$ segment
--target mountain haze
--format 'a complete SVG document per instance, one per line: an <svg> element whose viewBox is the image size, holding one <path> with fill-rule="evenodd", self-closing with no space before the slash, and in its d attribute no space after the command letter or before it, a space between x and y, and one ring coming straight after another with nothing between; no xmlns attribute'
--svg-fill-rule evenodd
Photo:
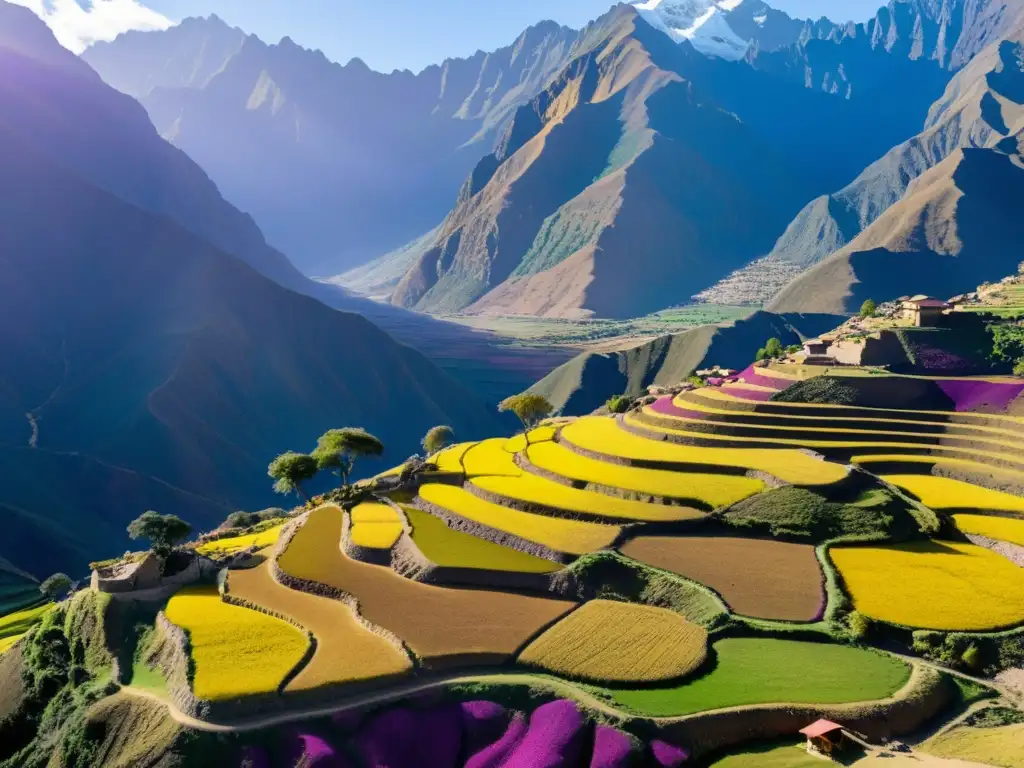
<svg viewBox="0 0 1024 768"><path fill-rule="evenodd" d="M303 49L287 38L272 46L212 18L185 20L181 25L163 32L132 32L89 49L83 56L109 83L142 102L160 133L202 165L233 203L250 212L273 243L287 252L307 275L333 275L371 259L429 230L445 214L444 204L480 157L487 153L494 131L520 103L531 98L562 65L576 32L548 21L525 30L511 46L463 59L451 59L416 74L406 71L378 74L356 58L343 66L328 61L320 52Z"/></svg>
<svg viewBox="0 0 1024 768"><path fill-rule="evenodd" d="M106 87L90 69L58 46L43 24L25 9L0 3L0 176L0 356L6 361L0 379L0 460L5 468L0 500L5 525L0 555L41 576L59 568L78 572L88 560L126 543L125 524L148 507L180 515L207 529L235 508L265 507L275 500L265 470L269 460L284 449L310 449L318 434L331 426L361 425L380 435L396 462L415 450L422 431L438 423L451 423L462 438L485 434L497 426L492 411L415 350L399 344L363 317L338 311L269 279L212 239L267 256L264 269L291 267L278 253L262 245L255 225L220 199L212 183L197 184L194 165L154 135L141 107ZM189 201L184 191L205 190L207 196ZM210 240L178 220L178 216L210 234ZM253 232L251 241L230 237Z"/></svg>

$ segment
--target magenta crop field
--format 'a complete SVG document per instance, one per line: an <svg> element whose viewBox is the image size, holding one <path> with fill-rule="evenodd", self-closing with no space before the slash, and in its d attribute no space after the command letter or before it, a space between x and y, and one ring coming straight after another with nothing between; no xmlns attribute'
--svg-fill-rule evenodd
<svg viewBox="0 0 1024 768"><path fill-rule="evenodd" d="M689 760L689 752L683 748L675 746L660 740L655 740L651 742L651 752L656 765L663 766L667 768L677 768Z"/></svg>
<svg viewBox="0 0 1024 768"><path fill-rule="evenodd" d="M457 704L422 710L403 708L393 709L375 718L361 730L356 740L357 747L366 765L374 766L415 766L420 756L430 755L432 763L439 766L451 766L458 762L462 739L462 710Z"/></svg>
<svg viewBox="0 0 1024 768"><path fill-rule="evenodd" d="M602 725L596 727L590 768L625 768L632 763L633 744L628 735L616 729Z"/></svg>
<svg viewBox="0 0 1024 768"><path fill-rule="evenodd" d="M1005 411L1011 402L1024 392L1024 384L991 382L982 380L962 379L936 381L941 390L954 402L956 411L961 412L974 410L983 406Z"/></svg>
<svg viewBox="0 0 1024 768"><path fill-rule="evenodd" d="M776 392L771 391L755 390L749 389L742 387L731 386L722 390L722 391L738 399L760 402L769 402Z"/></svg>
<svg viewBox="0 0 1024 768"><path fill-rule="evenodd" d="M532 713L527 732L510 756L508 766L529 766L533 768L555 768L561 766L578 764L583 747L584 735L586 730L584 718L573 701L559 700L541 706Z"/></svg>
<svg viewBox="0 0 1024 768"><path fill-rule="evenodd" d="M671 396L665 396L660 398L650 406L651 410L657 413L678 418L699 419L703 419L706 415L700 412L681 408L675 405Z"/></svg>
<svg viewBox="0 0 1024 768"><path fill-rule="evenodd" d="M779 391L788 387L792 382L786 382L774 377L759 375L755 366L750 366L746 369L738 374L736 378L741 379L748 384L770 388Z"/></svg>
<svg viewBox="0 0 1024 768"><path fill-rule="evenodd" d="M517 715L508 725L506 730L499 740L472 755L466 764L465 768L501 768L510 757L515 749L521 742L528 728L526 721L522 716Z"/></svg>

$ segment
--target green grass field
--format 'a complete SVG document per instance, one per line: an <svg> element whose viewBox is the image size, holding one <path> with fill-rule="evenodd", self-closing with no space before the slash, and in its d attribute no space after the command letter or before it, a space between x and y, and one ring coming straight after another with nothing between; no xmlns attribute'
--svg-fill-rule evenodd
<svg viewBox="0 0 1024 768"><path fill-rule="evenodd" d="M773 639L747 638L727 638L714 643L715 667L703 676L679 687L606 690L615 703L630 711L642 716L675 716L735 706L778 703L800 703L827 704L876 700L891 696L908 682L911 670L908 665L892 657L848 646Z"/></svg>
<svg viewBox="0 0 1024 768"><path fill-rule="evenodd" d="M724 756L711 764L710 768L749 768L754 765L758 768L820 768L827 763L820 758L809 755L803 742L782 744L781 746L773 745L753 747Z"/></svg>

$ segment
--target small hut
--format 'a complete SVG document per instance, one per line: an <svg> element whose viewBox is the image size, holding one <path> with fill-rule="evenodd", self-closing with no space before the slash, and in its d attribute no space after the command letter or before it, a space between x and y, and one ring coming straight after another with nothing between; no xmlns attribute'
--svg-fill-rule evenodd
<svg viewBox="0 0 1024 768"><path fill-rule="evenodd" d="M830 758L844 749L847 745L847 739L842 726L826 719L821 719L800 730L800 734L806 735L808 752L815 752Z"/></svg>
<svg viewBox="0 0 1024 768"><path fill-rule="evenodd" d="M943 312L950 309L951 305L939 299L923 295L917 295L901 302L901 316L917 327L934 327L939 325Z"/></svg>

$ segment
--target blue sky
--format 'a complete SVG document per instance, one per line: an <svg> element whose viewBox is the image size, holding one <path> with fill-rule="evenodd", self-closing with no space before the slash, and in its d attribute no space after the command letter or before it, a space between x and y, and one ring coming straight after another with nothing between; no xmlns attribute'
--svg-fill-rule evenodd
<svg viewBox="0 0 1024 768"><path fill-rule="evenodd" d="M217 14L230 23L273 43L287 35L302 46L323 50L327 57L344 63L357 55L375 69L411 68L415 71L450 56L466 56L478 49L490 50L509 43L526 27L547 17L577 28L610 8L613 0L13 0L48 18L59 39L70 48L82 47L93 39L107 39L128 28L159 28L164 17L176 23L186 16ZM768 0L773 6L799 17L828 15L837 20L862 20L872 15L883 0Z"/></svg>

